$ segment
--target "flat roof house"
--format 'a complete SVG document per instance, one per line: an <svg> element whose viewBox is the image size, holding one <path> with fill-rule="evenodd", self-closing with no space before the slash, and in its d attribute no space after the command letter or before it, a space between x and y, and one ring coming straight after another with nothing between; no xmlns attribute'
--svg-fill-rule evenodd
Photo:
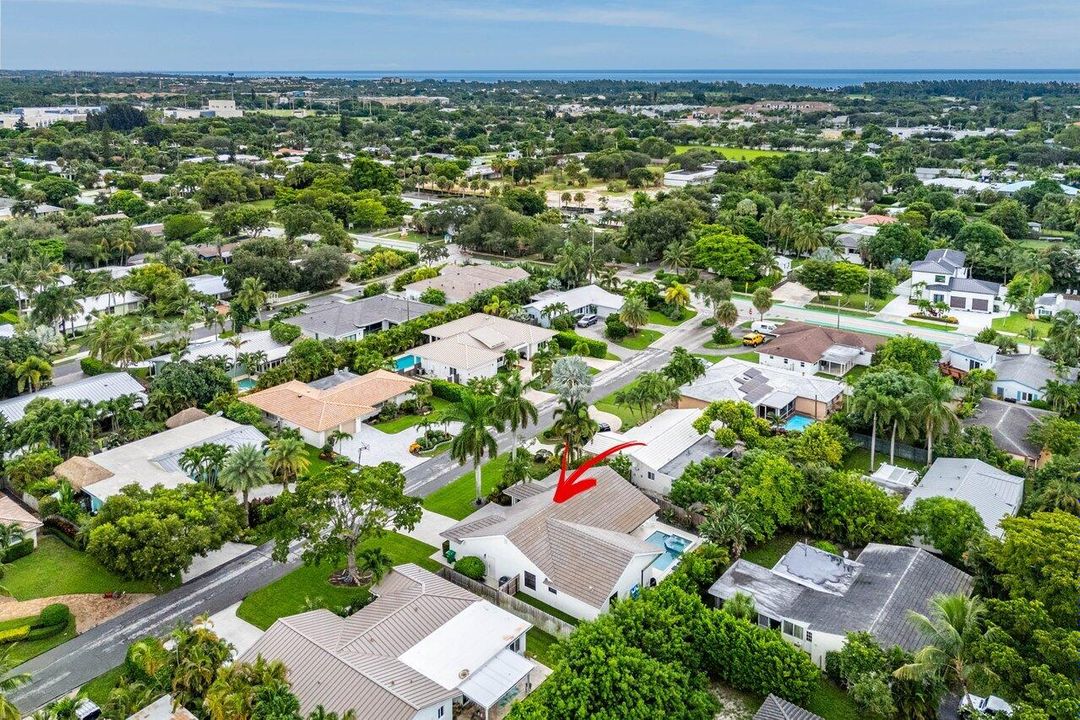
<svg viewBox="0 0 1080 720"><path fill-rule="evenodd" d="M568 313L578 318L591 314L604 318L621 310L625 299L623 296L608 291L594 284L563 291L549 290L534 296L533 301L522 307L541 327L550 327L550 319L543 313L546 307L563 303L568 309Z"/></svg>
<svg viewBox="0 0 1080 720"><path fill-rule="evenodd" d="M412 300L381 294L348 302L337 302L319 306L310 311L287 320L291 324L298 326L305 337L317 339L357 340L368 334L388 329L438 309L436 306Z"/></svg>
<svg viewBox="0 0 1080 720"><path fill-rule="evenodd" d="M294 380L246 395L243 400L261 409L272 423L298 430L306 442L320 448L334 431L339 430L355 435L361 422L376 415L386 402L402 402L420 382L382 369L360 376L345 370L307 384Z"/></svg>
<svg viewBox="0 0 1080 720"><path fill-rule="evenodd" d="M778 327L771 333L776 338L757 349L759 364L805 375L815 375L818 371L841 377L857 365L870 366L875 349L886 340L882 337L847 331L800 322L790 321Z"/></svg>
<svg viewBox="0 0 1080 720"><path fill-rule="evenodd" d="M663 178L663 184L667 187L684 187L689 185L704 184L711 180L717 173L717 166L710 167L706 166L696 170L676 170L665 172Z"/></svg>
<svg viewBox="0 0 1080 720"><path fill-rule="evenodd" d="M731 448L723 448L711 434L702 435L694 429L693 423L704 414L702 409L672 409L661 413L647 422L624 432L611 431L597 433L584 449L587 453L598 454L618 444L633 441L647 442L646 446L636 446L620 452L631 460L631 480L636 486L656 495L669 496L672 482L680 476L688 464L710 457L725 456L731 453Z"/></svg>
<svg viewBox="0 0 1080 720"><path fill-rule="evenodd" d="M469 704L485 713L500 701L528 688L534 664L523 656L529 623L413 563L395 567L373 590L374 601L346 619L324 609L280 618L237 661L281 661L288 669L289 686L299 701L301 714L306 716L319 706L342 717L351 710L358 720L451 720L455 701Z"/></svg>
<svg viewBox="0 0 1080 720"><path fill-rule="evenodd" d="M968 502L978 511L988 532L996 537L1003 537L1003 530L998 526L1002 518L1016 516L1023 499L1024 479L1004 472L980 460L969 458L937 458L918 484L906 498L902 507L909 509L920 499L936 497L945 497Z"/></svg>
<svg viewBox="0 0 1080 720"><path fill-rule="evenodd" d="M528 279L530 274L519 267L507 268L492 265L445 265L438 276L411 283L404 287L404 295L411 300L418 301L425 290L432 288L438 289L444 292L449 303L463 302L479 292L495 288L508 283Z"/></svg>
<svg viewBox="0 0 1080 720"><path fill-rule="evenodd" d="M191 342L183 351L183 360L191 362L206 358L223 358L228 366L227 373L230 377L259 373L283 363L291 346L274 340L269 330L243 332L225 339L219 336ZM150 367L151 375L159 372L164 365L172 361L172 354L158 355L138 365ZM242 355L252 353L263 353L266 359L257 367L247 368L242 361ZM242 344L237 348L231 343L238 339Z"/></svg>
<svg viewBox="0 0 1080 720"><path fill-rule="evenodd" d="M784 419L796 414L820 420L827 417L842 405L845 394L845 385L836 381L727 357L707 368L705 374L680 388L679 409L703 408L712 402L726 400L746 402L753 406L758 417L777 417Z"/></svg>
<svg viewBox="0 0 1080 720"><path fill-rule="evenodd" d="M1004 287L999 283L971 278L966 263L966 254L958 250L946 249L935 249L928 252L923 260L912 263L911 292L909 298L913 301L924 299L934 303L943 302L952 310L989 313L1000 311L1004 296Z"/></svg>
<svg viewBox="0 0 1080 720"><path fill-rule="evenodd" d="M233 448L247 444L261 447L267 439L257 428L237 423L221 416L209 416L88 457L76 456L59 465L54 471L55 475L69 481L74 489L82 491L90 497L92 512L97 512L107 499L119 493L123 487L134 484L148 490L156 485L173 488L193 481L179 466L180 455L188 448L213 443Z"/></svg>
<svg viewBox="0 0 1080 720"><path fill-rule="evenodd" d="M147 397L142 385L133 377L125 372L112 372L89 377L69 383L47 387L34 393L28 393L0 401L0 414L9 422L16 422L24 416L26 406L32 401L39 398L50 398L56 400L79 402L84 401L93 404L114 400L124 395L135 395L139 405L145 404Z"/></svg>
<svg viewBox="0 0 1080 720"><path fill-rule="evenodd" d="M635 595L639 588L660 580L673 566L679 554L692 545L694 539L658 529L665 527L654 521L658 506L609 467L599 466L587 475L597 480L596 486L559 504L553 501L557 472L508 507L490 503L441 533L457 557L476 556L484 560L489 578L518 578L518 590L579 619L592 619L608 608L610 600ZM665 543L670 539L675 549L669 557Z"/></svg>
<svg viewBox="0 0 1080 720"><path fill-rule="evenodd" d="M820 668L824 668L826 654L843 648L848 632L868 631L885 647L896 645L912 653L923 645L923 638L908 616L911 611L927 613L929 600L938 594L969 593L973 578L920 548L872 543L859 554L856 561L798 542L770 569L740 558L727 569L708 591L719 606L741 592L754 598L758 625L778 630L786 641L806 651Z"/></svg>
<svg viewBox="0 0 1080 720"><path fill-rule="evenodd" d="M476 313L465 317L427 329L424 334L430 342L414 348L397 359L397 367L402 370L417 369L423 374L462 384L475 377L493 377L506 361L506 352L516 350L523 359L530 359L539 349L542 344L552 339L557 333L551 330L482 313Z"/></svg>
<svg viewBox="0 0 1080 720"><path fill-rule="evenodd" d="M990 398L982 398L973 415L962 420L961 424L966 427L973 426L983 426L989 429L995 445L1013 457L1037 468L1049 459L1049 454L1026 438L1032 425L1044 419L1056 416L1055 412Z"/></svg>

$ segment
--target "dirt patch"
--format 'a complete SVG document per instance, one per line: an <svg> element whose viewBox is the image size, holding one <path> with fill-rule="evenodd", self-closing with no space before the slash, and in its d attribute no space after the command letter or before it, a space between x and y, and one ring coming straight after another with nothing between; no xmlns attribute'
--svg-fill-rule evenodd
<svg viewBox="0 0 1080 720"><path fill-rule="evenodd" d="M154 597L152 594L125 594L121 599L108 599L99 594L71 594L21 601L10 598L0 598L0 621L32 616L38 614L45 606L55 603L62 603L69 607L76 620L76 631L80 634Z"/></svg>
<svg viewBox="0 0 1080 720"><path fill-rule="evenodd" d="M721 706L721 710L715 715L715 720L751 720L756 710L761 705L761 700L747 693L743 693L721 683L713 683L711 689Z"/></svg>

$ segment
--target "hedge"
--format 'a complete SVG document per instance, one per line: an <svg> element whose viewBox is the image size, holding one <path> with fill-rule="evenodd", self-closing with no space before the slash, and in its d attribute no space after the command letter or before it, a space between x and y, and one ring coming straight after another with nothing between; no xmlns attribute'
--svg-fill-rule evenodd
<svg viewBox="0 0 1080 720"><path fill-rule="evenodd" d="M608 344L602 341L585 337L569 331L564 331L558 333L554 338L557 344L562 350L567 351L573 348L576 344L583 343L588 346L590 356L596 358L606 358L608 351Z"/></svg>
<svg viewBox="0 0 1080 720"><path fill-rule="evenodd" d="M36 620L32 623L32 627L37 628L60 626L66 626L72 617L72 613L67 605L60 603L53 603L43 608Z"/></svg>
<svg viewBox="0 0 1080 720"><path fill-rule="evenodd" d="M453 570L474 580L483 582L486 572L486 566L481 558L474 556L466 556L456 561Z"/></svg>
<svg viewBox="0 0 1080 720"><path fill-rule="evenodd" d="M88 376L94 376L116 371L116 368L96 358L90 356L80 359L80 365L82 372Z"/></svg>
<svg viewBox="0 0 1080 720"><path fill-rule="evenodd" d="M27 538L19 542L5 548L3 554L3 562L9 563L28 555L34 550L34 543L32 538Z"/></svg>
<svg viewBox="0 0 1080 720"><path fill-rule="evenodd" d="M466 387L440 379L435 378L430 381L433 396L450 402L459 403L468 391Z"/></svg>
<svg viewBox="0 0 1080 720"><path fill-rule="evenodd" d="M290 343L301 335L301 330L298 326L283 322L271 323L270 332L271 338L276 342L286 344Z"/></svg>
<svg viewBox="0 0 1080 720"><path fill-rule="evenodd" d="M81 529L78 525L67 518L60 515L47 515L42 521L45 526L52 529L65 538L73 542L78 542L78 537Z"/></svg>
<svg viewBox="0 0 1080 720"><path fill-rule="evenodd" d="M30 631L30 626L28 625L21 626L4 630L0 630L0 643L9 643L21 640L26 639Z"/></svg>

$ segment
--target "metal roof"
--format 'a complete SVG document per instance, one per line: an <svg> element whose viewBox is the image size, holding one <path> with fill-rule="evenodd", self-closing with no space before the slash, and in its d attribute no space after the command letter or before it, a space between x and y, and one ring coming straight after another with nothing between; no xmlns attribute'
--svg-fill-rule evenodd
<svg viewBox="0 0 1080 720"><path fill-rule="evenodd" d="M759 709L754 715L753 720L824 720L818 716L773 694L769 694Z"/></svg>
<svg viewBox="0 0 1080 720"><path fill-rule="evenodd" d="M962 426L983 426L989 428L995 445L1010 454L1034 460L1040 457L1041 449L1027 439L1028 432L1032 424L1048 417L1056 416L1055 412L1035 408L1025 405L989 398L982 398L974 414L962 421Z"/></svg>
<svg viewBox="0 0 1080 720"><path fill-rule="evenodd" d="M47 398L66 401L86 401L94 404L115 399L125 395L136 395L141 404L146 402L146 396L143 387L135 378L125 372L113 372L90 377L61 385L54 385L43 389L35 393L29 393L5 400L0 403L0 413L10 422L15 422L24 416L26 405L37 398Z"/></svg>
<svg viewBox="0 0 1080 720"><path fill-rule="evenodd" d="M1048 381L1058 379L1057 368L1054 363L1038 354L1032 353L1013 355L1003 355L998 358L994 368L997 382L1014 382L1034 390L1042 390ZM1068 368L1064 379L1075 380L1077 376L1077 370L1073 368Z"/></svg>
<svg viewBox="0 0 1080 720"><path fill-rule="evenodd" d="M937 458L919 483L906 498L902 506L909 509L920 499L935 497L947 497L968 502L978 511L988 532L997 537L1003 536L1004 532L999 526L1001 519L1017 514L1023 498L1024 479L1004 472L980 460L969 458Z"/></svg>

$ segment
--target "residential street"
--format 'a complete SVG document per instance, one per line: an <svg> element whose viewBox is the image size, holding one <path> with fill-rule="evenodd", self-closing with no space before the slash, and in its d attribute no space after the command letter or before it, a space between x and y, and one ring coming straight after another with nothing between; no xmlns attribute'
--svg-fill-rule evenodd
<svg viewBox="0 0 1080 720"><path fill-rule="evenodd" d="M293 555L288 563L276 563L270 557L272 546L264 545L250 553L235 559L206 575L147 602L15 668L13 672L31 674L32 682L7 695L25 715L46 703L70 692L123 662L127 648L133 642L148 635L163 636L180 623L189 623L199 615L216 613L239 601L248 594L283 576L300 563Z"/></svg>

